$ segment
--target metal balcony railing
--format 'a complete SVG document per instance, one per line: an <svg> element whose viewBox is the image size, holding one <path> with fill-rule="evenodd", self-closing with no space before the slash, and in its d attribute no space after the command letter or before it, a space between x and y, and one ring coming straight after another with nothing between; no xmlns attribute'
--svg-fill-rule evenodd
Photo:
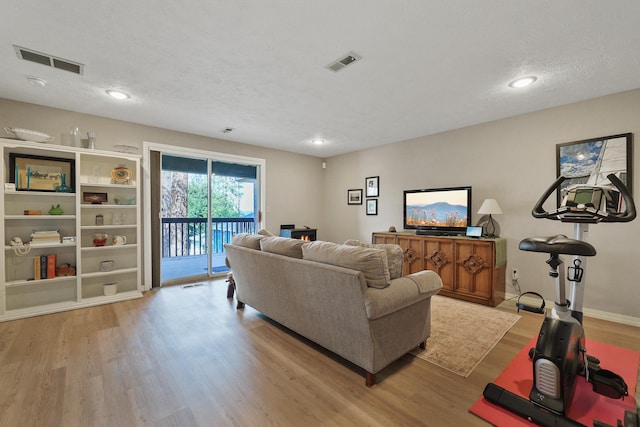
<svg viewBox="0 0 640 427"><path fill-rule="evenodd" d="M162 218L162 257L179 257L201 255L206 254L206 238L207 218ZM212 253L224 253L223 245L230 242L232 235L240 233L256 233L254 218L211 218L212 232Z"/></svg>

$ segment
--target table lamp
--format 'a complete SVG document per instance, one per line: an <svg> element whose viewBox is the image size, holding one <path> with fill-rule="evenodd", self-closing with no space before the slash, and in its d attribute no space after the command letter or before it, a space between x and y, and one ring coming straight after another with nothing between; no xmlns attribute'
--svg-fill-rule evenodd
<svg viewBox="0 0 640 427"><path fill-rule="evenodd" d="M495 225L494 221L492 217L493 214L501 214L503 213L496 200L494 199L485 199L478 211L478 214L485 215L489 214L489 220L487 224L486 237L492 238L497 237L495 234Z"/></svg>

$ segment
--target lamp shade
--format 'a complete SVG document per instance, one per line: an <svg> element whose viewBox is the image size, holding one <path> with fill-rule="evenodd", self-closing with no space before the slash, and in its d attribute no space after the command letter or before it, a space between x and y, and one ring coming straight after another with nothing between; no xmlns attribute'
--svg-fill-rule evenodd
<svg viewBox="0 0 640 427"><path fill-rule="evenodd" d="M485 199L483 203L477 213L483 215L501 214L503 213L500 207L495 199Z"/></svg>

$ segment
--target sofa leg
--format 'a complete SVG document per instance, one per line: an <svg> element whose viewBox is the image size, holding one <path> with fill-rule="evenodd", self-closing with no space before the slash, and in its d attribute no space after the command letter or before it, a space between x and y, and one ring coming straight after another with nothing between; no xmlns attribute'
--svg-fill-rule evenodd
<svg viewBox="0 0 640 427"><path fill-rule="evenodd" d="M424 341L420 343L419 346L420 348L424 350L425 348L426 350L427 343L426 345L426 341Z"/></svg>
<svg viewBox="0 0 640 427"><path fill-rule="evenodd" d="M365 385L368 387L372 387L376 382L376 374L371 373L367 372L366 374L366 378Z"/></svg>
<svg viewBox="0 0 640 427"><path fill-rule="evenodd" d="M237 307L235 308L239 309L243 309L245 305L243 302L239 301L237 303Z"/></svg>

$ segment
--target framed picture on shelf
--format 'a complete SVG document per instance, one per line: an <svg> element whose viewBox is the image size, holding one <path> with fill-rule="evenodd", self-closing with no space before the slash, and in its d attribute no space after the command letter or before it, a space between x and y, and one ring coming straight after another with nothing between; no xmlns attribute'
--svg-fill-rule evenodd
<svg viewBox="0 0 640 427"><path fill-rule="evenodd" d="M69 159L13 153L9 153L9 179L10 183L15 183L16 190L23 191L48 191L53 192L58 190L61 186L65 192L75 192L75 159Z"/></svg>
<svg viewBox="0 0 640 427"><path fill-rule="evenodd" d="M373 177L369 177L365 178L366 197L379 197L379 176L375 176Z"/></svg>
<svg viewBox="0 0 640 427"><path fill-rule="evenodd" d="M628 189L632 192L632 158L631 154L632 134L628 133L558 144L556 148L556 176L562 176L567 178L561 185L558 195L558 207L566 193L566 189L572 185L587 183L591 185L598 185L609 182L606 176L612 173L622 181Z"/></svg>
<svg viewBox="0 0 640 427"><path fill-rule="evenodd" d="M347 201L348 205L361 205L362 203L363 190L361 189L349 189L348 192L348 199Z"/></svg>
<svg viewBox="0 0 640 427"><path fill-rule="evenodd" d="M366 202L366 215L377 215L378 213L378 200L376 199L367 199Z"/></svg>
<svg viewBox="0 0 640 427"><path fill-rule="evenodd" d="M87 203L96 204L106 203L108 200L107 193L85 192L83 192L83 202Z"/></svg>

